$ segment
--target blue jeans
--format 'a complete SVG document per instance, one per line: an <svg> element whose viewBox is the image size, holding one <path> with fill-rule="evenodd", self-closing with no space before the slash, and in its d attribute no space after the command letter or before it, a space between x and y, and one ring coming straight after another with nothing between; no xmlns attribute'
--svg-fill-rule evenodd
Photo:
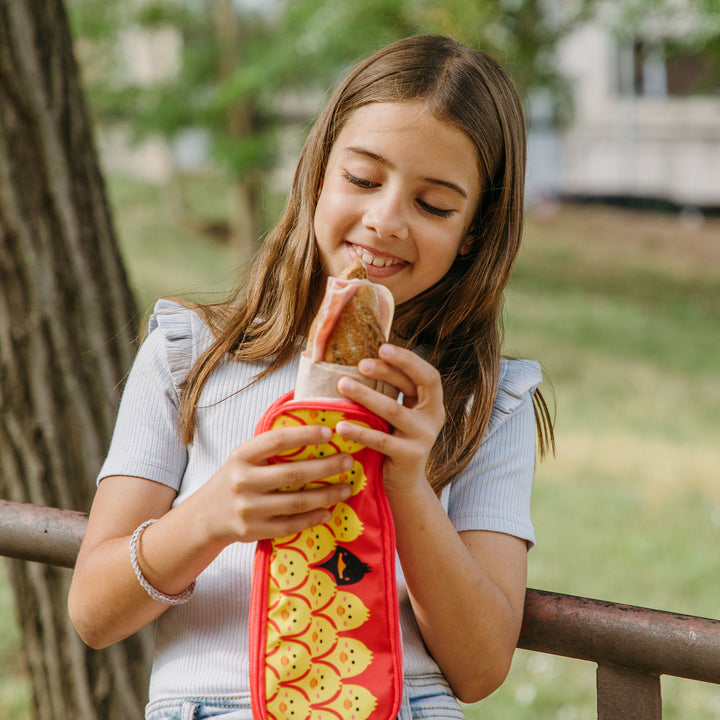
<svg viewBox="0 0 720 720"><path fill-rule="evenodd" d="M223 696L176 698L157 701L149 704L146 709L146 720L206 720L210 718L220 718L224 720L253 720L249 696ZM401 708L396 720L464 720L464 715L443 676L406 677Z"/></svg>

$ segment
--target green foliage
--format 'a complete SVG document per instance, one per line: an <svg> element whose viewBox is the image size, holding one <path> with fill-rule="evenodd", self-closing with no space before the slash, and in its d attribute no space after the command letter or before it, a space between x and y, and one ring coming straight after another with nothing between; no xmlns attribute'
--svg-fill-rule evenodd
<svg viewBox="0 0 720 720"><path fill-rule="evenodd" d="M353 62L395 39L417 33L447 33L498 58L509 69L529 107L537 95L552 112L542 120L562 124L572 116L570 87L555 65L555 50L568 32L600 9L604 21L620 37L635 38L649 19L657 26L688 17L700 18L697 34L675 39L684 53L689 45L715 58L701 88L714 90L720 54L720 7L717 0L630 0L609 4L597 0L551 3L540 0L382 0L267 0L263 10L250 10L231 0L157 0L141 3L109 2L105 0L69 0L74 33L78 40L86 88L96 118L102 123L123 122L130 126L136 139L157 133L171 140L186 128L204 128L209 134L214 159L235 179L261 178L278 155L278 130L285 121L279 100L289 96L320 96ZM172 30L180 40L178 72L152 83L138 81L128 70L126 36L130 33L150 33Z"/></svg>
<svg viewBox="0 0 720 720"><path fill-rule="evenodd" d="M83 38L94 42L101 41L114 34L130 20L127 11L121 3L113 3L100 0L70 0L68 7L72 33L75 38Z"/></svg>
<svg viewBox="0 0 720 720"><path fill-rule="evenodd" d="M450 34L497 57L508 66L524 95L541 90L552 98L559 117L567 114L568 93L552 62L553 51L563 34L586 13L593 0L582 0L560 13L544 13L542 0L516 0L469 2L462 0L298 0L268 4L268 12L237 10L239 4L224 0L198 3L163 0L141 4L108 3L104 0L70 0L75 36L90 41L81 45L87 92L99 122L129 121L138 138L156 132L170 139L187 127L208 129L215 148L214 154L236 178L264 171L278 149L276 129L283 119L278 102L285 94L323 93L353 62L395 39L424 32ZM171 27L183 40L178 73L152 84L138 82L127 71L121 39L130 31L157 31Z"/></svg>

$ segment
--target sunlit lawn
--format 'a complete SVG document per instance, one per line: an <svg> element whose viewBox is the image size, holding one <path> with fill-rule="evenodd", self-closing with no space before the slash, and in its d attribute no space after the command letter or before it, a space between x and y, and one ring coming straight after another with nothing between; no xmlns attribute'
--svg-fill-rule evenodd
<svg viewBox="0 0 720 720"><path fill-rule="evenodd" d="M720 617L720 576L717 559L720 536L720 499L718 435L720 400L720 220L708 220L699 228L686 228L677 216L640 214L597 207L544 208L530 213L527 240L513 279L507 305L507 354L540 359L547 374L546 395L554 388L557 406L557 457L539 465L532 508L539 542L529 555L529 586L703 616ZM177 225L177 215L159 188L115 179L110 188L127 266L143 315L159 294L207 295L207 290L226 290L235 280L233 254L223 245L203 241ZM577 720L596 717L593 665L519 650L507 683L489 699L466 710L468 719ZM18 638L6 594L0 596L0 716L29 719L27 687L15 675ZM665 720L720 718L720 687L666 678L663 682ZM193 191L205 214L224 213L215 185L205 181Z"/></svg>
<svg viewBox="0 0 720 720"><path fill-rule="evenodd" d="M558 458L542 463L537 474L533 508L539 543L529 556L529 586L709 617L720 617L720 576L716 557L720 534L719 431L720 391L720 222L715 220L694 231L685 229L676 216L644 215L593 208L567 208L545 219L533 216L508 303L508 353L540 358L557 394ZM591 664L519 650L507 683L493 697L466 711L469 719L595 719L595 668ZM668 678L663 680L664 718L720 718L720 687Z"/></svg>

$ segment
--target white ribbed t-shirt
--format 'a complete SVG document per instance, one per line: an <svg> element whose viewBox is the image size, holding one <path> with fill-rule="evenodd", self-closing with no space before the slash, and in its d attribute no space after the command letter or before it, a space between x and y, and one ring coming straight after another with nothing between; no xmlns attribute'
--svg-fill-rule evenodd
<svg viewBox="0 0 720 720"><path fill-rule="evenodd" d="M228 359L216 370L204 388L198 409L196 434L190 447L183 446L177 431L178 388L193 362L212 341L211 333L197 314L175 303L161 299L150 321L150 334L139 351L125 387L109 452L98 479L118 475L142 477L177 489L176 505L186 499L223 465L232 449L253 435L256 424L269 404L294 387L297 360L253 383L263 364ZM179 697L249 694L248 613L255 544L234 543L223 551L198 578L195 596L184 605L170 607L156 622L155 656L150 685L150 701ZM530 516L530 499L535 460L535 425L531 397L542 377L537 363L525 360L503 360L498 392L484 441L474 459L462 475L442 492L441 502L457 530L493 530L523 538L531 547L535 539ZM400 562L396 562L405 676L434 675L440 670L425 649L412 612Z"/></svg>

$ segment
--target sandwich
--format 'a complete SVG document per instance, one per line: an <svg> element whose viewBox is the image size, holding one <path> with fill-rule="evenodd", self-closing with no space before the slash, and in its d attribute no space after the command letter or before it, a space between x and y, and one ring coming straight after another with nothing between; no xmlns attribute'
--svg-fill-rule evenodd
<svg viewBox="0 0 720 720"><path fill-rule="evenodd" d="M348 366L356 366L361 359L378 356L378 347L387 340L394 310L393 296L386 287L368 281L366 268L358 258L343 271L339 277L329 277L320 309L310 329L308 347L313 363L319 361Z"/></svg>
<svg viewBox="0 0 720 720"><path fill-rule="evenodd" d="M386 385L363 377L356 368L361 359L378 357L378 347L388 340L394 312L394 302L392 294L386 287L371 282L368 278L366 269L360 259L356 259L337 277L329 277L321 306L311 326L306 349L302 352L295 393L296 400L311 397L341 397L335 388L339 375L349 375L368 385L394 396L398 393Z"/></svg>

